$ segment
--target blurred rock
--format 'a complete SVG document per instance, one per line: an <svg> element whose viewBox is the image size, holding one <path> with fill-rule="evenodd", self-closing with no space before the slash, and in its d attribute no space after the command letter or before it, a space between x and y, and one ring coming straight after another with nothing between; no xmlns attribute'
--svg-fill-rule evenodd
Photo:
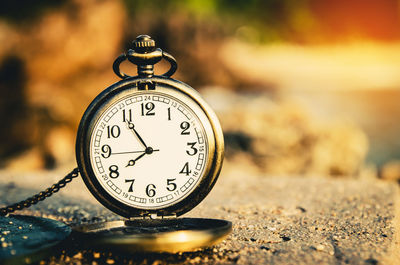
<svg viewBox="0 0 400 265"><path fill-rule="evenodd" d="M19 104L12 104L13 112L0 112L1 119L10 117L10 128L2 128L1 135L6 135L4 143L0 145L0 156L5 160L13 158L32 148L36 148L48 167L57 166L68 160L62 154L73 154L75 133L80 119L85 109L93 98L106 87L118 80L111 69L113 60L126 49L138 34L149 34L155 38L159 46L178 58L180 71L174 76L195 86L206 83L223 83L226 87L238 82L238 78L224 67L217 53L222 44L223 32L222 26L206 19L195 18L183 10L175 10L172 16L162 8L148 8L151 4L138 7L128 1L113 1L91 0L82 2L77 0L65 0L56 4L51 1L42 1L40 6L29 3L21 6L6 2L10 12L0 12L0 66L5 64L11 54L19 63L17 72L6 72L8 76L14 76L15 82L4 87L0 79L0 90L2 98ZM162 63L154 69L157 74L165 71L169 63ZM136 73L135 67L124 64L121 68L128 73ZM13 128L21 125L29 124L31 133ZM55 132L61 126L70 132L61 133ZM0 98L0 108L7 105ZM56 151L62 145L62 151Z"/></svg>
<svg viewBox="0 0 400 265"><path fill-rule="evenodd" d="M26 151L22 152L19 156L10 160L5 163L5 167L9 170L18 172L22 172L31 170L36 171L40 170L46 167L46 163L41 151L39 148L31 148Z"/></svg>
<svg viewBox="0 0 400 265"><path fill-rule="evenodd" d="M398 160L394 160L396 161L392 161L384 165L381 171L380 177L383 179L387 180L396 181L400 181L400 161Z"/></svg>
<svg viewBox="0 0 400 265"><path fill-rule="evenodd" d="M56 128L54 128L50 131L45 142L45 152L51 157L59 164L68 164L74 161L74 148L71 148L71 143L74 143L75 139L75 133L68 127L64 126L60 126Z"/></svg>
<svg viewBox="0 0 400 265"><path fill-rule="evenodd" d="M364 132L359 128L353 125L345 123L338 123L320 127L317 126L316 132L317 138L312 147L311 155L310 156L312 160L310 171L324 174L335 175L353 175L358 174L367 154L368 148L368 141Z"/></svg>
<svg viewBox="0 0 400 265"><path fill-rule="evenodd" d="M2 127L0 134L4 140L0 147L0 156L4 160L21 156L10 163L4 162L14 168L27 169L41 167L53 167L64 163L73 159L76 128L85 108L98 93L117 80L111 69L111 63L121 52L121 41L123 37L126 14L121 1L102 1L94 0L86 1L68 0L57 8L45 8L36 15L23 23L11 23L5 19L0 19L0 39L4 44L0 48L0 119L6 121L9 126ZM36 153L40 157L32 158Z"/></svg>
<svg viewBox="0 0 400 265"><path fill-rule="evenodd" d="M323 123L314 121L312 117L294 103L282 100L272 101L267 94L236 94L227 90L211 88L204 91L206 98L218 113L225 134L227 161L228 167L240 164L251 164L258 169L259 174L289 175L302 174L309 175L350 176L359 175L364 165L364 160L368 150L368 139L362 130L354 125L338 121L327 121Z"/></svg>
<svg viewBox="0 0 400 265"><path fill-rule="evenodd" d="M118 80L111 70L111 63L122 50L123 43L129 43L139 33L148 33L156 39L160 47L177 57L180 69L175 77L193 85L217 83L234 90L242 85L253 81L241 78L237 71L228 67L221 56L221 49L226 51L229 58L238 57L223 45L223 28L217 28L212 22L199 19L178 11L172 16L162 10L153 17L154 10L143 11L131 14L121 1L108 1L92 0L88 1L68 0L56 8L45 9L26 24L13 24L0 18L0 41L5 44L0 47L0 60L4 77L15 74L13 81L0 83L0 109L0 118L9 120L9 126L1 128L4 141L0 146L0 156L5 159L21 154L11 165L15 168L57 167L73 160L75 135L79 120L90 101L107 86ZM295 104L281 100L273 100L265 94L235 94L226 90L205 90L206 96L218 113L225 132L227 147L227 165L240 167L247 171L279 174L357 175L362 167L368 147L368 142L364 133L356 126L342 122L327 121L323 124L315 122L311 116ZM22 158L31 157L38 154L37 162L24 163ZM273 83L263 82L264 91L274 88ZM129 68L129 72L136 70Z"/></svg>
<svg viewBox="0 0 400 265"><path fill-rule="evenodd" d="M31 129L32 121L31 117L28 117L29 111L25 94L26 75L25 64L17 55L8 55L0 62L0 119L2 123L2 128L0 131L0 137L2 141L0 145L0 158L4 159L6 157L14 155L28 146L32 140L32 136L36 133ZM26 131L30 131L29 135L27 135Z"/></svg>

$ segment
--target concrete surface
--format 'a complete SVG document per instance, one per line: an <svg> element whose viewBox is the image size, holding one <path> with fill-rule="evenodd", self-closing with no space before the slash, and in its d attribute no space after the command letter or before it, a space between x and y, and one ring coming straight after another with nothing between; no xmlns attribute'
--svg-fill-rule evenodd
<svg viewBox="0 0 400 265"><path fill-rule="evenodd" d="M66 246L41 261L41 264L206 264L385 264L398 262L393 254L396 233L394 220L398 193L397 184L375 180L290 177L272 177L250 176L229 173L228 175L222 174L214 189L202 203L184 217L218 218L233 221L233 232L229 237L217 246L208 249L187 253L170 254L144 253L117 253L109 251L102 252L91 250L89 245L84 249ZM63 221L69 224L78 224L84 222L118 219L118 217L100 205L87 190L79 177L58 194L18 214L27 214L51 218ZM0 171L0 204L13 203L47 187L58 179L62 173L18 174Z"/></svg>

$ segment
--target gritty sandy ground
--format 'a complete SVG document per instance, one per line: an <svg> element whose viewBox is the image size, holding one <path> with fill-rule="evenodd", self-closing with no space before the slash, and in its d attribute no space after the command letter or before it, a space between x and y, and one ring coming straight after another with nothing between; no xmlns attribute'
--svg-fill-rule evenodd
<svg viewBox="0 0 400 265"><path fill-rule="evenodd" d="M56 252L42 260L43 264L203 264L385 264L399 264L396 241L399 237L394 221L398 223L398 218L395 214L398 201L398 189L397 184L375 180L338 179L311 177L275 177L249 176L230 172L222 175L214 189L204 201L184 217L216 218L230 220L233 224L233 231L226 240L214 247L187 253L170 254L154 253L132 253L109 251L95 251L88 247L84 249L66 246L60 252ZM116 219L117 217L98 203L87 190L79 177L56 195L27 210L20 212L60 220L70 224L78 224L84 222ZM60 176L53 172L33 175L2 172L0 186L0 204L8 204L24 198L54 182Z"/></svg>

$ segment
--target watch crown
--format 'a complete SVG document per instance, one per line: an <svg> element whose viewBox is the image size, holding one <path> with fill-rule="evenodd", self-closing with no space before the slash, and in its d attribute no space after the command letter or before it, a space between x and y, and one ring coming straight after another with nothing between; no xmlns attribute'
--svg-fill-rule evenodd
<svg viewBox="0 0 400 265"><path fill-rule="evenodd" d="M140 53L146 53L151 52L155 50L155 42L150 36L146 35L139 35L133 42L133 44L134 50Z"/></svg>

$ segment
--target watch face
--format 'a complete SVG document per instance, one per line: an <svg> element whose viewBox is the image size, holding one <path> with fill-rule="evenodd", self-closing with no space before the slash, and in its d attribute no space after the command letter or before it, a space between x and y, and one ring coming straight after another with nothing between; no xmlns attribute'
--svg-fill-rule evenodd
<svg viewBox="0 0 400 265"><path fill-rule="evenodd" d="M98 114L90 133L89 149L90 163L95 178L105 192L113 198L125 205L141 209L158 209L165 208L183 200L199 185L207 167L208 156L210 152L206 130L204 126L205 116L201 108L195 104L187 104L192 101L189 97L184 97L162 92L157 91L138 91L111 99L107 106Z"/></svg>

